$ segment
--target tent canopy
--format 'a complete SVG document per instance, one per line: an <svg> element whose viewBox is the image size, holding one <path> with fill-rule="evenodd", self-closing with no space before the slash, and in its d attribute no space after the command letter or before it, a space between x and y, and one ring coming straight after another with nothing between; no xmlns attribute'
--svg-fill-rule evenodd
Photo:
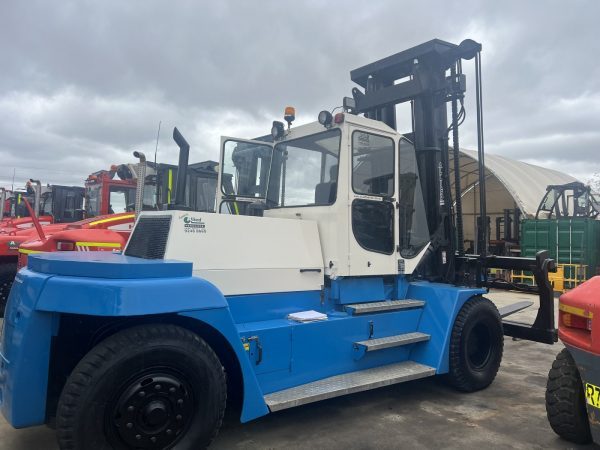
<svg viewBox="0 0 600 450"><path fill-rule="evenodd" d="M490 238L494 239L503 230L505 225L497 223L498 218L504 217L504 211L519 209L521 218L534 218L538 207L545 194L548 185L559 185L569 183L577 180L569 175L553 170L492 154L485 153L486 174L486 206L487 214L490 219L489 225ZM466 246L475 245L478 224L477 219L479 215L479 179L477 155L476 151L461 149L460 154L460 172L463 212L463 227ZM452 152L450 152L450 176L451 194L454 199L454 177Z"/></svg>
<svg viewBox="0 0 600 450"><path fill-rule="evenodd" d="M492 212L499 208L493 203L503 197L498 189L505 190L504 196L508 195L512 198L514 205L520 209L523 217L533 218L536 213L538 206L546 192L546 186L551 185L558 185L578 181L573 177L561 172L493 154L485 153L487 201L488 210ZM460 154L460 164L461 186L463 201L466 204L465 198L478 191L478 164L476 151L461 149ZM452 194L454 198L454 180L452 151L450 153L450 166L451 170L450 177Z"/></svg>

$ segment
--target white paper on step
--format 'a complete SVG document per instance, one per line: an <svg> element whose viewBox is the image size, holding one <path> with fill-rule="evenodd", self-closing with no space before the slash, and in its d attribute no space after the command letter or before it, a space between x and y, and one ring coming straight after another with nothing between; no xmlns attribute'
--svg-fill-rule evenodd
<svg viewBox="0 0 600 450"><path fill-rule="evenodd" d="M303 311L289 314L287 317L289 320L293 320L299 322L305 322L318 321L327 320L327 315L313 310L309 310L307 311Z"/></svg>

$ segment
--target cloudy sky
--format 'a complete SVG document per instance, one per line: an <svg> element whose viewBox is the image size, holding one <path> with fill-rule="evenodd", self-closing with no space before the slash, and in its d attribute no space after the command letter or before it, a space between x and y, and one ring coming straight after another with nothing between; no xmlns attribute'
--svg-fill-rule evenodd
<svg viewBox="0 0 600 450"><path fill-rule="evenodd" d="M435 37L458 43L468 37L483 43L483 77L486 151L562 170L584 180L600 169L600 45L598 35L599 1L513 1L449 0L413 2L396 0L382 1L171 1L34 1L4 0L0 15L0 185L10 185L15 170L15 186L22 186L27 177L39 178L45 183L80 184L90 172L133 160L131 150L142 150L153 159L158 122L162 121L158 161L176 163L177 153L170 134L177 125L192 146L191 162L218 158L219 135L251 137L268 133L272 119L280 119L285 105L295 105L299 123L313 121L320 109L336 107L351 89L350 70ZM467 120L462 128L462 146L475 148L474 109L467 105ZM466 94L474 99L473 88ZM398 127L407 130L406 121Z"/></svg>

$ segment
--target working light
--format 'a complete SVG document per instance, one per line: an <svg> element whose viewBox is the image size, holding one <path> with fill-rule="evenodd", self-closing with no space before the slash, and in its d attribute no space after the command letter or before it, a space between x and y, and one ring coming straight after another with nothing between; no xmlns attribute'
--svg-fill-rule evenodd
<svg viewBox="0 0 600 450"><path fill-rule="evenodd" d="M325 110L324 110L319 113L318 118L318 122L322 125L326 127L330 127L333 119L332 115L329 111Z"/></svg>
<svg viewBox="0 0 600 450"><path fill-rule="evenodd" d="M271 134L274 139L276 140L281 139L284 135L284 124L281 122L277 121L273 121L273 125L271 130Z"/></svg>

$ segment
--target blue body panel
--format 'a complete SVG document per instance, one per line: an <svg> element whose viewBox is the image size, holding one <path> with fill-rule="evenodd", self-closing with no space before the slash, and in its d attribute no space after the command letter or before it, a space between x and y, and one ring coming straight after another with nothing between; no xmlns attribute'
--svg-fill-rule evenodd
<svg viewBox="0 0 600 450"><path fill-rule="evenodd" d="M0 351L2 358L0 370L0 399L2 412L12 425L20 427L44 423L51 338L57 334L60 315L67 313L112 317L176 314L193 319L219 332L237 357L243 378L243 405L241 418L244 422L268 413L263 395L338 374L409 360L432 366L439 373L448 372L448 344L454 320L465 301L484 290L423 282L410 282L401 275L392 280L375 277L333 280L330 287L317 291L259 294L224 297L216 287L205 280L191 276L191 264L157 260L145 260L117 255L78 253L66 256L61 252L40 257L31 255L28 269L21 270L10 296ZM404 298L425 300L424 308L351 316L343 306L349 303ZM386 337L417 331L432 335L429 341L370 353L358 352L354 343L372 338ZM286 319L289 313L313 309L325 313L327 321L300 323Z"/></svg>
<svg viewBox="0 0 600 450"><path fill-rule="evenodd" d="M49 276L24 270L17 274L9 299L9 305L19 304L19 308L7 308L4 317L0 347L0 392L1 410L7 421L17 428L44 423L51 339L55 332L55 314L35 312L35 303ZM23 285L23 278L27 279L26 293Z"/></svg>

